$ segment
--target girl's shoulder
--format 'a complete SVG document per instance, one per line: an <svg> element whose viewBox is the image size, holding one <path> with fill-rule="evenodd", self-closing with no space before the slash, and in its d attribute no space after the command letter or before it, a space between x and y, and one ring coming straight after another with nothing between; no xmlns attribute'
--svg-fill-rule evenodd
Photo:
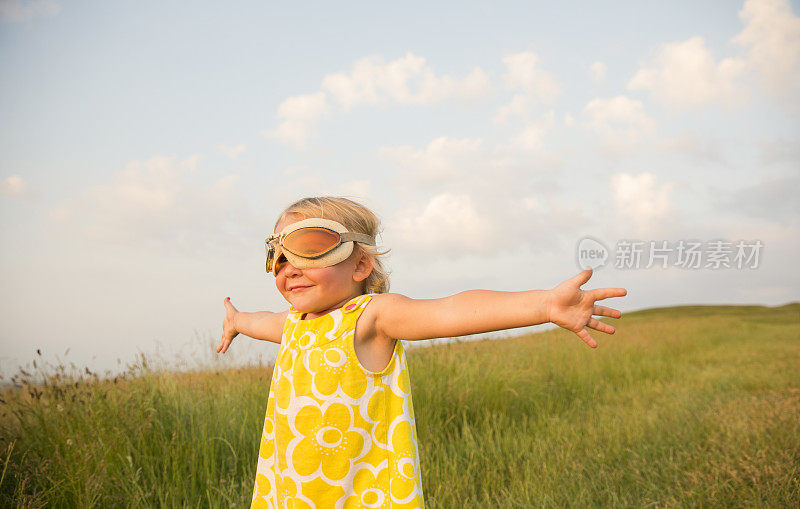
<svg viewBox="0 0 800 509"><path fill-rule="evenodd" d="M391 305L399 299L407 298L401 294L389 293L382 293L380 294L369 294L370 298L369 305L364 309L364 313L371 309L371 313L380 313L380 310Z"/></svg>
<svg viewBox="0 0 800 509"><path fill-rule="evenodd" d="M380 294L370 294L372 297L371 301L376 303L372 305L376 308L383 308L397 304L398 302L412 300L404 295L396 293L382 293Z"/></svg>
<svg viewBox="0 0 800 509"><path fill-rule="evenodd" d="M400 294L390 293L384 293L380 294L370 294L370 299L368 304L364 309L359 320L360 325L371 330L375 330L375 325L386 312L386 310L400 301L408 298Z"/></svg>

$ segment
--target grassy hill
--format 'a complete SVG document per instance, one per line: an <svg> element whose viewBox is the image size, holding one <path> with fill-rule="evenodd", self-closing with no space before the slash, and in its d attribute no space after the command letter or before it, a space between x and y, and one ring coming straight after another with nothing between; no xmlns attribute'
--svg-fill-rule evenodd
<svg viewBox="0 0 800 509"><path fill-rule="evenodd" d="M475 507L652 506L799 507L800 498L800 302L778 307L746 306L683 306L626 313L621 320L605 319L618 329L613 336L592 331L601 346L591 350L570 332L555 330L511 339L452 343L408 352L427 508ZM34 374L17 377L19 388L3 390L0 406L0 506L35 507L246 507L249 503L271 372L271 367L188 373L154 373L141 366L114 380L103 381L90 374L75 381L53 372L45 385L34 385Z"/></svg>

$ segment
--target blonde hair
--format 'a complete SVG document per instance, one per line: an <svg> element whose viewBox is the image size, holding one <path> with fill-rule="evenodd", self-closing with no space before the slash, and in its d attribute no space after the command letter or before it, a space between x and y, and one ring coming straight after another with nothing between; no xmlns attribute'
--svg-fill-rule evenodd
<svg viewBox="0 0 800 509"><path fill-rule="evenodd" d="M345 226L349 231L366 234L376 238L380 231L380 222L378 218L373 212L363 205L347 198L330 196L302 198L288 206L281 214L276 222L275 227L290 215L298 215L304 218L321 218L334 220ZM390 250L380 252L377 247L362 244L355 242L354 251L365 254L372 260L373 266L372 271L364 281L364 293L387 293L389 289L389 273L380 256L387 254Z"/></svg>

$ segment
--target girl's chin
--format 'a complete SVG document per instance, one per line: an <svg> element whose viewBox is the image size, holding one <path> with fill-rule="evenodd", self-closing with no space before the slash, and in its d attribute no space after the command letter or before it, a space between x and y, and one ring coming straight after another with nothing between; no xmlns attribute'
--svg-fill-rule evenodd
<svg viewBox="0 0 800 509"><path fill-rule="evenodd" d="M308 312L312 310L306 308L314 308L315 300L313 297L313 292L309 292L310 288L300 290L286 291L286 299L299 311Z"/></svg>

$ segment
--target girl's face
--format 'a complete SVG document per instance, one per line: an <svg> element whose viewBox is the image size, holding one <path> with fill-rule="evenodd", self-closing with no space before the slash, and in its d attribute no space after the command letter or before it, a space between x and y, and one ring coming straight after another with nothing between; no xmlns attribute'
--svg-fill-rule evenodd
<svg viewBox="0 0 800 509"><path fill-rule="evenodd" d="M342 306L349 300L361 294L362 282L371 272L372 264L367 256L360 256L355 250L348 258L334 266L299 269L287 262L276 275L276 287L285 299L298 311L320 315ZM274 232L280 232L288 225L306 218L291 214L277 224Z"/></svg>

